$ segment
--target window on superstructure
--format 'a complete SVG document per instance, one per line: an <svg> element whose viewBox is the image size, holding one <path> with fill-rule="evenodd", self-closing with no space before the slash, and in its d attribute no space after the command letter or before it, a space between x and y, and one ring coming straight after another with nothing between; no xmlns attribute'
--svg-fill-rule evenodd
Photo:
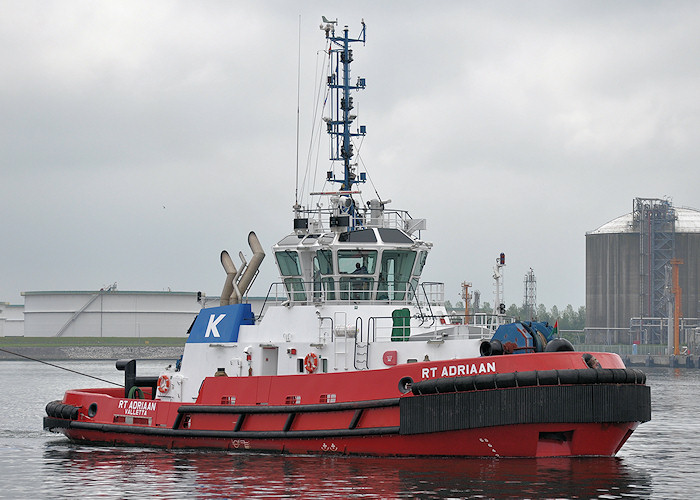
<svg viewBox="0 0 700 500"><path fill-rule="evenodd" d="M327 276L333 274L333 260L332 251L327 249L317 251L313 260L314 268L314 300L335 300L335 282L333 276Z"/></svg>
<svg viewBox="0 0 700 500"><path fill-rule="evenodd" d="M298 255L296 251L287 250L276 252L276 257L280 271L283 276L300 276L301 272Z"/></svg>
<svg viewBox="0 0 700 500"><path fill-rule="evenodd" d="M318 234L308 234L303 240L303 244L307 244L310 245L316 243L316 240L322 235Z"/></svg>
<svg viewBox="0 0 700 500"><path fill-rule="evenodd" d="M374 274L377 260L377 250L368 250L357 249L353 250L338 250L338 269L340 274Z"/></svg>
<svg viewBox="0 0 700 500"><path fill-rule="evenodd" d="M295 234L284 237L279 243L278 241L278 245L283 246L295 246L302 240L303 236L304 235L298 235Z"/></svg>
<svg viewBox="0 0 700 500"><path fill-rule="evenodd" d="M428 253L427 251L421 251L419 253L417 261L413 275L420 276L425 265L427 259Z"/></svg>
<svg viewBox="0 0 700 500"><path fill-rule="evenodd" d="M317 251L317 255L319 270L320 274L327 275L333 274L333 257L331 249L323 249Z"/></svg>
<svg viewBox="0 0 700 500"><path fill-rule="evenodd" d="M381 300L404 300L406 291L410 289L409 284L416 256L416 252L401 250L385 250L382 254L382 260L378 285L378 293L377 298Z"/></svg>
<svg viewBox="0 0 700 500"><path fill-rule="evenodd" d="M375 233L372 229L365 229L342 233L339 236L338 241L341 242L369 243L376 243L377 241Z"/></svg>
<svg viewBox="0 0 700 500"><path fill-rule="evenodd" d="M407 235L402 231L398 229L388 228L380 228L378 230L383 242L389 243L411 244L415 242Z"/></svg>
<svg viewBox="0 0 700 500"><path fill-rule="evenodd" d="M374 286L374 279L371 275L375 273L378 252L375 250L367 250L358 249L354 250L338 250L338 267L341 275L340 282L340 296L341 300L350 300L354 301L371 299Z"/></svg>

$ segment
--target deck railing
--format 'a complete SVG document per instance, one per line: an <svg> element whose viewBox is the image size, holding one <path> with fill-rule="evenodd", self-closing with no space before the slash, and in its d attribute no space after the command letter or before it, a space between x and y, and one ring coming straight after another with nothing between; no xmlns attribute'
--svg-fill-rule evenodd
<svg viewBox="0 0 700 500"><path fill-rule="evenodd" d="M313 281L304 281L297 277L288 278L283 282L276 282L271 284L266 297L263 309L268 305L275 304L346 303L416 305L421 310L444 304L444 284L435 282L421 283L417 290L411 282L393 282L389 283L376 281L370 276L358 276L348 275L339 277L323 277L319 280Z"/></svg>

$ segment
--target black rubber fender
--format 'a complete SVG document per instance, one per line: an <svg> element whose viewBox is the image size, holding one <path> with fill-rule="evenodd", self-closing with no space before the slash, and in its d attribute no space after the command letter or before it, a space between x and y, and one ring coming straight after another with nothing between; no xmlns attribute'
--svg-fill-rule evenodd
<svg viewBox="0 0 700 500"><path fill-rule="evenodd" d="M614 383L614 373L612 369L595 369L598 373L598 378L597 383L602 384L609 384Z"/></svg>
<svg viewBox="0 0 700 500"><path fill-rule="evenodd" d="M578 383L581 384L593 384L598 383L598 370L592 369L582 369L584 370L579 370L578 377L579 378Z"/></svg>
<svg viewBox="0 0 700 500"><path fill-rule="evenodd" d="M539 385L559 385L558 370L554 369L552 370L545 370L537 372L538 380Z"/></svg>
<svg viewBox="0 0 700 500"><path fill-rule="evenodd" d="M537 386L612 384L634 384L643 385L646 381L646 375L640 370L632 368L600 369L584 368L586 369L539 370L520 372L509 372L505 373L431 379L415 383L410 387L414 395L418 395L498 389ZM47 407L47 414L50 410L51 403Z"/></svg>
<svg viewBox="0 0 700 500"><path fill-rule="evenodd" d="M635 368L629 369L634 373L635 377L635 382L633 383L640 384L645 384L646 380L646 374L641 370Z"/></svg>
<svg viewBox="0 0 700 500"><path fill-rule="evenodd" d="M563 369L558 371L559 379L560 384L562 385L579 384L579 370L575 369Z"/></svg>
<svg viewBox="0 0 700 500"><path fill-rule="evenodd" d="M458 391L469 391L476 390L475 383L475 376L466 376L464 377L457 377L455 381L455 389Z"/></svg>
<svg viewBox="0 0 700 500"><path fill-rule="evenodd" d="M627 370L625 369L613 369L611 370L613 377L613 383L620 384L627 383Z"/></svg>
<svg viewBox="0 0 700 500"><path fill-rule="evenodd" d="M490 374L483 374L481 375L476 375L475 378L474 384L477 390L488 389L496 389L495 380L495 376Z"/></svg>
<svg viewBox="0 0 700 500"><path fill-rule="evenodd" d="M71 407L67 405L63 405L60 409L60 417L66 419L70 419L70 418L72 407Z"/></svg>
<svg viewBox="0 0 700 500"><path fill-rule="evenodd" d="M637 370L630 368L626 368L625 370L627 373L627 383L632 384L636 384L638 379Z"/></svg>
<svg viewBox="0 0 700 500"><path fill-rule="evenodd" d="M495 383L498 388L507 388L516 387L517 384L516 381L515 373L511 372L507 373L500 373L495 375Z"/></svg>
<svg viewBox="0 0 700 500"><path fill-rule="evenodd" d="M57 415L56 411L57 411L58 406L62 404L61 402L56 400L57 401L52 401L47 404L45 409L48 416L51 417L56 417Z"/></svg>
<svg viewBox="0 0 700 500"><path fill-rule="evenodd" d="M412 385L411 390L414 395L433 394L437 394L437 384L435 379L434 379L415 382Z"/></svg>
<svg viewBox="0 0 700 500"><path fill-rule="evenodd" d="M571 342L564 338L557 338L548 342L544 350L546 352L560 352L573 351L575 350Z"/></svg>
<svg viewBox="0 0 700 500"><path fill-rule="evenodd" d="M74 420L78 419L79 415L79 408L75 406L62 403L61 401L52 401L46 405L46 412L49 417L58 418L68 420Z"/></svg>
<svg viewBox="0 0 700 500"><path fill-rule="evenodd" d="M532 386L537 386L537 371L529 371L527 372L516 372L516 378L517 386L521 387Z"/></svg>
<svg viewBox="0 0 700 500"><path fill-rule="evenodd" d="M455 378L441 378L436 381L436 388L438 393L456 392L455 383Z"/></svg>

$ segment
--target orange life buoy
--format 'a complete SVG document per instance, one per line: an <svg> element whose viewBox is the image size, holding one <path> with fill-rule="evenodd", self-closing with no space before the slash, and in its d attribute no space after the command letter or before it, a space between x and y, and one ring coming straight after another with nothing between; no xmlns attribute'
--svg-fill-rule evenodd
<svg viewBox="0 0 700 500"><path fill-rule="evenodd" d="M318 365L318 357L315 353L311 352L311 353L307 354L304 360L304 365L306 369L309 373L313 373L317 369Z"/></svg>
<svg viewBox="0 0 700 500"><path fill-rule="evenodd" d="M170 387L170 378L166 375L161 375L158 379L158 391L162 393L167 393Z"/></svg>

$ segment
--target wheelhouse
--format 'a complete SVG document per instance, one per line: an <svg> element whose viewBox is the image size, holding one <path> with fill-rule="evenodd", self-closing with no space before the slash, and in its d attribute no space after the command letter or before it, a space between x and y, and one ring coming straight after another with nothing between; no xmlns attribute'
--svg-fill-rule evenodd
<svg viewBox="0 0 700 500"><path fill-rule="evenodd" d="M426 262L430 244L414 238L399 228L366 228L354 231L318 234L292 234L284 238L273 247L276 262L283 281L287 299L293 302L300 302L369 301L382 303L391 302L411 302L416 295L422 271Z"/></svg>

